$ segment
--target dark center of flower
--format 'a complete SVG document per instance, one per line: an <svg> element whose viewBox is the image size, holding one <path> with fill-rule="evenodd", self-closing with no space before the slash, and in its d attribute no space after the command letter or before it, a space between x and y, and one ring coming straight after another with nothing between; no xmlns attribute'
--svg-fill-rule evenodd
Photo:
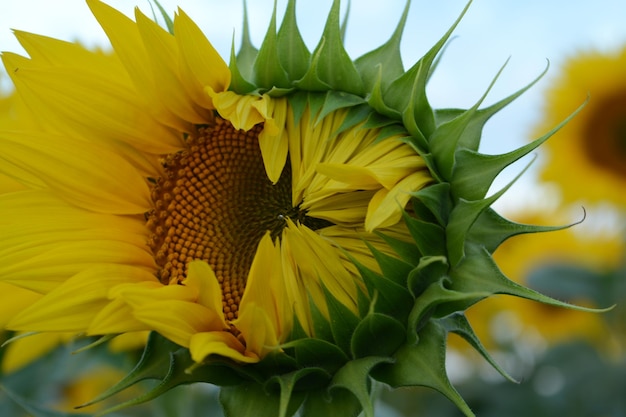
<svg viewBox="0 0 626 417"><path fill-rule="evenodd" d="M592 161L600 167L610 171L622 177L626 177L626 90L619 93L596 104L587 124L585 133L587 153Z"/></svg>
<svg viewBox="0 0 626 417"><path fill-rule="evenodd" d="M236 318L249 270L259 242L268 230L273 238L279 238L288 217L315 230L330 225L328 221L312 218L291 201L291 165L287 163L278 182L274 184L267 178L258 142L261 125L246 132L234 129L231 124L218 118L215 126L200 129L198 136L188 138L186 150L168 156L164 162L164 176L157 180L152 190L154 209L148 215L148 225L152 233L149 243L159 268L158 277L165 284L176 284L185 278L187 264L193 260L205 260L214 271L222 287L224 312L228 320Z"/></svg>

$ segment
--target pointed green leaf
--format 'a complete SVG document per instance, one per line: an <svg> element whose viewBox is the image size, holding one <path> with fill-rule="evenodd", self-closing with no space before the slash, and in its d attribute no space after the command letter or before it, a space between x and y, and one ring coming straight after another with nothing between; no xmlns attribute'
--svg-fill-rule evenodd
<svg viewBox="0 0 626 417"><path fill-rule="evenodd" d="M383 76L382 65L377 67L378 74L373 85L369 89L367 99L368 104L380 114L395 120L401 120L402 116L401 112L388 106L384 101L383 86Z"/></svg>
<svg viewBox="0 0 626 417"><path fill-rule="evenodd" d="M231 73L231 83L228 89L242 95L248 94L256 90L256 86L248 81L242 74L237 59L235 55L234 42L233 38L233 44L231 48L231 53L229 65L229 69Z"/></svg>
<svg viewBox="0 0 626 417"><path fill-rule="evenodd" d="M259 50L252 45L250 35L248 15L248 10L246 0L244 0L243 21L243 26L241 44L240 48L236 56L236 65L243 77L247 79L252 79L252 72L254 63ZM234 61L231 58L231 67Z"/></svg>
<svg viewBox="0 0 626 417"><path fill-rule="evenodd" d="M405 222L414 241L420 252L425 256L437 256L446 254L446 241L445 243L446 233L444 228L437 224L427 222L414 218L405 212L404 215Z"/></svg>
<svg viewBox="0 0 626 417"><path fill-rule="evenodd" d="M303 367L311 366L314 367L321 367L329 373L334 374L348 359L345 353L338 347L334 344L320 339L307 338L293 341L287 343L282 346L285 350L293 351L293 355L296 359L298 364Z"/></svg>
<svg viewBox="0 0 626 417"><path fill-rule="evenodd" d="M277 47L280 63L286 72L289 80L294 81L303 77L309 67L311 54L305 44L300 33L296 20L296 0L289 0L277 37Z"/></svg>
<svg viewBox="0 0 626 417"><path fill-rule="evenodd" d="M352 335L360 320L354 313L341 303L324 287L324 290L330 318L330 326L334 340L336 341L337 346L341 348L348 355L350 351L350 343Z"/></svg>
<svg viewBox="0 0 626 417"><path fill-rule="evenodd" d="M364 96L364 88L359 74L351 59L345 50L343 44L339 22L340 4L340 0L334 0L323 32L322 39L316 48L314 55L318 57L317 62L316 74L319 80L328 85L332 89L347 92L357 95Z"/></svg>
<svg viewBox="0 0 626 417"><path fill-rule="evenodd" d="M225 417L275 417L279 416L281 399L280 394L273 392L267 392L262 385L255 383L249 383L231 387L225 387L220 390L219 399L224 411ZM299 395L290 401L289 411L292 413L285 415L289 416L294 414L303 398Z"/></svg>
<svg viewBox="0 0 626 417"><path fill-rule="evenodd" d="M121 380L112 387L105 391L89 402L80 406L82 407L87 406L101 401L114 395L139 382L146 379L162 379L169 373L171 365L171 354L182 348L155 332L151 332L141 357L136 366Z"/></svg>
<svg viewBox="0 0 626 417"><path fill-rule="evenodd" d="M339 109L356 106L365 103L365 99L354 95L339 91L328 91L325 96L324 104L319 114L318 113L316 123L320 121L329 114Z"/></svg>
<svg viewBox="0 0 626 417"><path fill-rule="evenodd" d="M457 151L464 133L475 117L477 110L493 87L508 62L508 60L500 69L485 92L475 105L454 119L437 126L429 140L432 152L435 157L439 170L445 180L451 180L455 168Z"/></svg>
<svg viewBox="0 0 626 417"><path fill-rule="evenodd" d="M407 285L407 277L414 267L410 264L398 258L383 253L367 242L365 242L372 253L381 270L383 276L388 279L401 286L406 287Z"/></svg>
<svg viewBox="0 0 626 417"><path fill-rule="evenodd" d="M469 149L461 149L456 152L456 164L451 178L452 188L452 192L455 197L470 200L475 200L484 198L492 183L498 174L506 167L533 151L559 130L575 116L586 104L586 102L580 106L568 117L545 135L515 150L505 154L497 155L485 155Z"/></svg>
<svg viewBox="0 0 626 417"><path fill-rule="evenodd" d="M485 211L517 181L524 173L530 165L529 163L512 181L499 191L495 193L491 196L482 200L469 201L460 199L450 214L449 222L446 231L447 245L450 264L454 266L459 263L465 255L465 246L468 234L470 229L481 214Z"/></svg>
<svg viewBox="0 0 626 417"><path fill-rule="evenodd" d="M456 291L470 293L475 291L486 292L493 294L506 294L532 300L553 306L589 312L602 312L609 311L612 307L601 309L595 309L573 305L552 298L525 287L510 280L502 273L487 250L483 247L474 243L468 243L467 248L467 256L459 266L451 272L452 281L451 288Z"/></svg>
<svg viewBox="0 0 626 417"><path fill-rule="evenodd" d="M338 393L332 396L325 390L317 390L309 392L303 406L301 413L301 417L339 416L344 417L357 417L361 411L361 406L357 398L353 395L349 393Z"/></svg>
<svg viewBox="0 0 626 417"><path fill-rule="evenodd" d="M390 363L394 360L388 357L375 357L369 356L364 358L356 359L350 361L336 373L330 386L329 390L334 391L338 388L346 389L356 397L364 411L365 417L374 417L374 413L372 401L370 393L371 382L369 374L377 365L384 363Z"/></svg>
<svg viewBox="0 0 626 417"><path fill-rule="evenodd" d="M371 299L375 299L374 312L390 315L402 322L404 322L408 314L413 303L413 299L406 287L401 286L390 280L365 267L356 260L352 258L352 260L362 277L368 290Z"/></svg>
<svg viewBox="0 0 626 417"><path fill-rule="evenodd" d="M166 25L167 30L170 34L174 34L174 25L172 19L162 6L159 1L155 0L151 0L151 3L154 3L157 7ZM156 21L156 15L154 20Z"/></svg>
<svg viewBox="0 0 626 417"><path fill-rule="evenodd" d="M449 265L446 256L425 256L420 259L419 263L408 275L407 285L412 295L417 298L433 283L440 280L448 273Z"/></svg>
<svg viewBox="0 0 626 417"><path fill-rule="evenodd" d="M488 352L482 344L476 335L467 319L463 313L456 313L438 320L439 323L445 328L447 332L452 332L459 335L471 345L476 351L480 353L483 358L506 379L514 383L519 383L498 364Z"/></svg>
<svg viewBox="0 0 626 417"><path fill-rule="evenodd" d="M266 33L265 37L260 49L257 54L253 66L253 80L257 87L270 89L274 87L281 87L286 88L290 86L287 74L280 64L279 53L277 42L276 25L276 1L275 1L269 28Z"/></svg>
<svg viewBox="0 0 626 417"><path fill-rule="evenodd" d="M426 187L425 187L413 194L424 206L426 206L435 217L441 226L445 226L448 222L448 218L449 214L452 209L452 201L450 197L450 183L439 183Z"/></svg>
<svg viewBox="0 0 626 417"><path fill-rule="evenodd" d="M374 232L385 241L394 251L399 257L407 263L413 265L417 265L422 255L414 243L403 241L384 234L377 231Z"/></svg>
<svg viewBox="0 0 626 417"><path fill-rule="evenodd" d="M306 72L300 79L293 82L293 85L299 89L304 91L321 92L325 92L331 89L330 85L321 80L318 74L318 68L322 54L325 39L323 37L311 58L311 63Z"/></svg>
<svg viewBox="0 0 626 417"><path fill-rule="evenodd" d="M390 81L400 77L404 71L400 50L400 43L410 7L410 1L407 0L403 13L394 33L386 43L375 49L367 53L355 60L355 65L360 74L365 86L366 91L372 91L377 81L379 74L379 69L382 69L383 76L381 86L383 90L387 89Z"/></svg>
<svg viewBox="0 0 626 417"><path fill-rule="evenodd" d="M330 342L334 342L334 339L332 331L331 326L328 320L320 310L309 295L309 305L310 309L313 328L313 331L315 338L322 339Z"/></svg>
<svg viewBox="0 0 626 417"><path fill-rule="evenodd" d="M432 284L417 298L414 306L409 315L407 327L408 331L407 336L408 343L413 344L418 343L419 333L427 317L440 318L458 311L463 311L477 302L491 295L489 292L478 289L463 292L448 289L444 287L442 279L441 281Z"/></svg>
<svg viewBox="0 0 626 417"><path fill-rule="evenodd" d="M444 329L433 321L429 321L421 331L419 337L419 343L415 345L411 344L406 344L400 348L394 357L396 362L388 365L384 364L374 369L371 375L376 379L395 388L401 387L425 386L437 390L449 399L468 417L475 416L468 406L452 385L447 377L445 361L446 349L446 333Z"/></svg>
<svg viewBox="0 0 626 417"><path fill-rule="evenodd" d="M280 389L280 400L278 417L284 417L291 416L301 405L305 398L305 391L294 391L294 389L298 383L300 381L304 378L317 375L321 373L324 379L330 376L320 368L304 368L299 370L285 374L273 376L266 385L278 384Z"/></svg>
<svg viewBox="0 0 626 417"><path fill-rule="evenodd" d="M364 123L363 128L365 128L365 125L372 115L374 114L373 109L366 104L357 104L357 105L350 107L341 125L337 130L335 134L341 133L362 123Z"/></svg>
<svg viewBox="0 0 626 417"><path fill-rule="evenodd" d="M404 113L403 118L404 123L414 135L418 131L427 137L431 135L435 128L434 114L426 95L426 84L429 77L432 64L471 4L471 0L465 7L458 18L451 27L443 36L415 65L394 81L385 89L383 97L385 103L391 108Z"/></svg>
<svg viewBox="0 0 626 417"><path fill-rule="evenodd" d="M380 356L378 357L391 356L402 344L406 339L406 330L404 325L394 318L390 316L378 313L371 313L364 318L358 325L354 331L351 342L351 349L353 357Z"/></svg>
<svg viewBox="0 0 626 417"><path fill-rule="evenodd" d="M468 241L478 242L484 246L490 253L494 253L500 244L511 237L521 234L551 232L566 229L582 222L585 218L584 213L582 219L570 224L554 226L543 226L522 224L510 221L502 217L491 208L489 208L481 213L474 224L473 224L467 237Z"/></svg>

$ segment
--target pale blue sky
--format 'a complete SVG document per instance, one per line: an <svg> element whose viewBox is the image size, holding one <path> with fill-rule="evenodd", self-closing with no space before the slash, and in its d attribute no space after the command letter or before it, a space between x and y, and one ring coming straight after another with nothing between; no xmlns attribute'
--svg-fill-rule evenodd
<svg viewBox="0 0 626 417"><path fill-rule="evenodd" d="M541 110L542 92L559 73L559 68L565 59L578 51L591 50L614 51L626 44L626 0L475 0L456 32L456 37L449 47L429 87L430 99L436 107L471 106L480 96L505 60L511 57L508 67L487 99L487 104L512 93L532 80L545 68L547 58L552 63L549 73L540 83L490 122L485 133L483 149L489 153L502 153L527 141L529 133ZM69 40L79 39L89 45L106 45L106 39L83 0L20 0L0 5L0 51L22 51L9 30L15 28ZM392 32L404 6L404 0L352 0L346 45L353 59L384 42ZM425 52L447 29L464 7L466 0L413 0L402 49L407 67ZM210 0L161 0L165 9L173 12L178 5L196 21L222 55L228 56L233 30L237 40L241 29L242 2ZM305 40L312 49L318 40L331 0L299 0L298 5L298 19ZM265 32L271 12L272 0L248 0L253 39L258 46ZM130 15L135 4L149 14L148 0L109 0L105 2ZM528 194L531 181L526 180L517 185L518 194ZM278 9L281 16L286 0L278 0ZM572 103L573 110L579 103Z"/></svg>

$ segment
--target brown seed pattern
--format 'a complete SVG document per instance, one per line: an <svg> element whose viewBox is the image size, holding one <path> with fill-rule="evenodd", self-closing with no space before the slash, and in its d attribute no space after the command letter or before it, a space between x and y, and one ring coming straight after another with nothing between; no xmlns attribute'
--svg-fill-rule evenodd
<svg viewBox="0 0 626 417"><path fill-rule="evenodd" d="M285 218L298 211L291 203L291 170L289 164L285 166L279 182L273 186L266 175L258 143L261 126L257 126L247 132L234 129L230 123L217 118L216 125L200 129L198 135L188 139L185 151L170 155L164 161L164 176L157 181L152 190L154 208L148 215L148 225L152 233L149 243L159 268L158 277L165 284L177 284L185 277L187 264L193 260L204 260L212 267L221 285L223 296L223 310L227 319L232 320L237 317L238 308L245 286L248 273L260 239L269 230L276 239L285 225Z"/></svg>

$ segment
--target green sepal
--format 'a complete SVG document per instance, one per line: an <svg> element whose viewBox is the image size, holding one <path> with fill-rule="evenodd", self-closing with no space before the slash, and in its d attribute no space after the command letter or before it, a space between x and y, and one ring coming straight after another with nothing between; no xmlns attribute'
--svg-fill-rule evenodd
<svg viewBox="0 0 626 417"><path fill-rule="evenodd" d="M357 106L365 103L364 99L358 96L340 91L328 91L325 95L325 99L321 109L317 116L316 124L332 112L344 108Z"/></svg>
<svg viewBox="0 0 626 417"><path fill-rule="evenodd" d="M308 100L309 92L296 92L287 96L287 99L291 108L293 112L293 121L296 126L299 125L300 120L306 109L308 104Z"/></svg>
<svg viewBox="0 0 626 417"><path fill-rule="evenodd" d="M415 218L404 212L404 217L405 223L420 252L425 256L438 256L446 254L446 249L445 232L443 227L437 224L428 222Z"/></svg>
<svg viewBox="0 0 626 417"><path fill-rule="evenodd" d="M468 242L467 247L467 255L459 266L450 272L451 279L452 278L451 289L461 292L469 292L478 291L487 292L491 294L506 294L532 300L553 306L588 312L605 312L611 310L612 307L601 309L588 308L574 305L551 298L538 292L509 280L499 269L489 252L481 245L472 242Z"/></svg>
<svg viewBox="0 0 626 417"><path fill-rule="evenodd" d="M366 128L367 121L369 120L374 113L372 109L366 104L358 104L349 108L345 117L341 125L334 133L339 134L364 122L363 128Z"/></svg>
<svg viewBox="0 0 626 417"><path fill-rule="evenodd" d="M434 114L426 95L426 84L430 75L430 69L435 59L470 6L471 0L465 7L458 18L438 42L412 67L391 83L384 92L383 99L388 106L399 111L406 109L403 115L403 121L411 133L415 134L413 126L417 126L417 131L421 132L424 136L429 137L435 129L435 123Z"/></svg>
<svg viewBox="0 0 626 417"><path fill-rule="evenodd" d="M108 343L110 340L114 339L117 335L112 334L110 335L105 335L98 338L94 341L93 342L88 344L73 351L72 350L72 354L77 354L96 347L100 345Z"/></svg>
<svg viewBox="0 0 626 417"><path fill-rule="evenodd" d="M277 41L278 58L290 81L294 81L303 77L309 66L311 54L303 40L296 21L296 0L289 0L287 6L284 17L277 35Z"/></svg>
<svg viewBox="0 0 626 417"><path fill-rule="evenodd" d="M341 33L339 12L340 14L340 0L334 0L329 13L321 39L313 54L316 65L310 67L307 73L314 71L316 78L329 87L325 90L335 90L350 93L357 95L364 96L364 88L359 74L352 60L344 49Z"/></svg>
<svg viewBox="0 0 626 417"><path fill-rule="evenodd" d="M407 286L412 295L416 298L420 296L430 285L439 280L447 274L449 266L446 256L423 256L420 260L417 266L408 274L407 281Z"/></svg>
<svg viewBox="0 0 626 417"><path fill-rule="evenodd" d="M551 226L530 225L517 223L504 218L491 208L489 208L481 213L472 226L467 236L467 241L479 242L492 254L503 242L511 237L521 234L549 232L563 230L578 224L584 220L584 214L581 220L570 224Z"/></svg>
<svg viewBox="0 0 626 417"><path fill-rule="evenodd" d="M446 231L446 240L448 252L448 256L451 266L455 266L462 260L465 255L465 247L468 234L470 230L480 215L484 212L515 183L524 173L530 167L529 163L515 178L499 191L487 198L480 200L469 201L461 198L450 213L449 222Z"/></svg>
<svg viewBox="0 0 626 417"><path fill-rule="evenodd" d="M367 242L365 242L375 259L381 270L383 276L401 286L407 287L407 278L409 274L414 268L414 266L396 257L388 255L378 250L378 249Z"/></svg>
<svg viewBox="0 0 626 417"><path fill-rule="evenodd" d="M300 406L304 398L304 393L294 393L290 396L287 407L284 407L286 414L279 414L281 409L281 397L279 393L265 390L261 384L255 383L247 383L229 387L224 387L220 390L219 401L223 408L225 417L263 417L292 416Z"/></svg>
<svg viewBox="0 0 626 417"><path fill-rule="evenodd" d="M352 356L356 358L360 358L368 356L391 356L402 344L406 339L406 328L401 322L390 316L373 312L365 317L356 327L352 336L351 345Z"/></svg>
<svg viewBox="0 0 626 417"><path fill-rule="evenodd" d="M309 294L309 303L314 337L318 339L322 339L327 341L334 342L334 338L330 323L313 300Z"/></svg>
<svg viewBox="0 0 626 417"><path fill-rule="evenodd" d="M357 417L362 409L358 400L353 394L338 393L332 396L325 390L318 390L309 392L301 410L301 417L339 416L344 417Z"/></svg>
<svg viewBox="0 0 626 417"><path fill-rule="evenodd" d="M389 315L397 319L401 322L405 321L407 316L414 301L413 298L405 286L400 285L391 280L386 278L364 266L354 259L352 259L360 274L367 288L370 298L374 301L373 311L375 312Z"/></svg>
<svg viewBox="0 0 626 417"><path fill-rule="evenodd" d="M329 387L329 391L334 391L338 389L343 389L347 390L357 398L361 406L366 417L374 417L374 411L370 393L371 385L370 372L377 366L383 363L391 363L394 361L389 357L377 357L369 356L364 358L355 359L348 362L340 369L336 373Z"/></svg>
<svg viewBox="0 0 626 417"><path fill-rule="evenodd" d="M497 175L509 165L530 153L542 144L572 119L586 104L586 102L580 106L568 117L549 132L537 139L515 150L505 154L497 155L488 155L482 154L470 149L461 149L456 152L456 162L451 180L452 184L452 194L456 197L471 200L483 199Z"/></svg>
<svg viewBox="0 0 626 417"><path fill-rule="evenodd" d="M234 38L233 39L233 44L231 48L231 53L230 58L229 69L231 73L231 80L230 85L228 89L242 95L249 94L257 89L255 85L251 83L245 78L240 70L240 65L235 55Z"/></svg>
<svg viewBox="0 0 626 417"><path fill-rule="evenodd" d="M343 350L347 355L350 351L350 347L352 335L360 320L353 312L340 302L330 293L326 287L323 287L326 301L329 313L329 321L332 334L337 346Z"/></svg>
<svg viewBox="0 0 626 417"><path fill-rule="evenodd" d="M405 344L394 355L395 362L391 364L382 364L375 368L371 373L374 378L395 388L404 387L424 386L432 388L440 392L453 402L466 417L474 417L474 414L450 382L445 370L446 342L446 330L434 321L429 321L420 332L418 344Z"/></svg>
<svg viewBox="0 0 626 417"><path fill-rule="evenodd" d="M379 113L391 119L401 120L402 116L401 112L388 106L385 102L382 84L383 82L383 77L382 66L378 66L378 75L373 85L369 90L367 98L368 105L369 105Z"/></svg>
<svg viewBox="0 0 626 417"><path fill-rule="evenodd" d="M97 415L102 415L146 402L151 400L179 385L197 382L205 382L223 386L239 384L244 380L236 371L225 363L219 363L203 365L199 365L191 359L188 349L179 346L161 336L157 332L152 332L139 362L132 371L116 384L89 402L76 407L81 408L104 400L143 380L150 379L155 379L160 381L157 385L147 392L135 398L119 404L103 411Z"/></svg>
<svg viewBox="0 0 626 417"><path fill-rule="evenodd" d="M0 391L4 392L9 398L27 413L30 417L90 417L89 414L64 412L45 408L26 399L14 392L4 385L0 384Z"/></svg>
<svg viewBox="0 0 626 417"><path fill-rule="evenodd" d="M489 119L512 102L538 82L546 73L548 69L548 65L541 74L526 86L505 98L488 107L476 111L475 116L465 131L459 141L459 147L476 151L478 151L484 126ZM455 118L462 114L466 110L458 109L436 109L435 114L437 125L439 125Z"/></svg>
<svg viewBox="0 0 626 417"><path fill-rule="evenodd" d="M300 405L304 399L307 390L301 390L294 392L294 388L307 377L312 377L321 376L321 379L327 384L330 379L330 375L321 368L317 368L307 367L285 374L273 376L265 385L266 389L273 384L278 384L280 391L280 397L278 417L282 417L291 416ZM296 397L295 402L293 396L295 395ZM293 409L296 404L299 406ZM320 385L314 383L313 386ZM291 408L291 413L288 412Z"/></svg>
<svg viewBox="0 0 626 417"><path fill-rule="evenodd" d="M317 70L322 53L322 48L325 41L323 37L316 50L313 51L310 65L305 74L300 79L293 82L293 85L299 89L304 91L319 92L325 92L331 90L330 86L321 80L317 74Z"/></svg>
<svg viewBox="0 0 626 417"><path fill-rule="evenodd" d="M485 348L476 335L466 317L463 313L459 312L438 320L438 323L444 327L448 333L452 332L460 336L470 344L476 351L480 353L483 358L506 379L514 383L520 383L504 370L493 358Z"/></svg>
<svg viewBox="0 0 626 417"><path fill-rule="evenodd" d="M173 35L174 33L174 24L172 19L162 6L159 1L155 0L150 0L150 3L154 3L157 7L165 23L167 29L169 33ZM154 12L153 10L153 15L155 23L157 20ZM152 9L152 5L150 5L151 7Z"/></svg>
<svg viewBox="0 0 626 417"><path fill-rule="evenodd" d="M379 232L375 230L375 234L383 239L393 250L402 260L409 264L413 265L417 265L422 255L414 243L400 240Z"/></svg>
<svg viewBox="0 0 626 417"><path fill-rule="evenodd" d="M475 117L479 107L493 87L508 62L508 59L496 75L485 92L474 106L453 119L437 126L435 130L429 139L430 148L435 158L439 172L441 173L443 178L449 181L451 180L455 169L457 152L461 145L460 141L466 131ZM475 171L479 166L474 166Z"/></svg>
<svg viewBox="0 0 626 417"><path fill-rule="evenodd" d="M287 351L292 352L299 366L306 367L318 367L323 369L330 374L334 374L343 364L349 360L348 356L337 346L333 343L324 340L312 338L304 338L285 343L282 347Z"/></svg>
<svg viewBox="0 0 626 417"><path fill-rule="evenodd" d="M259 51L253 45L251 41L249 25L248 12L246 0L244 0L243 15L243 24L241 45L236 55L236 61L231 58L230 67L232 72L234 66L236 67L242 76L246 79L253 79L253 66ZM235 91L241 94L245 93L235 89Z"/></svg>
<svg viewBox="0 0 626 417"><path fill-rule="evenodd" d="M463 311L477 302L491 295L491 293L477 289L473 290L462 291L452 290L445 287L442 280L432 284L417 298L408 318L407 331L407 340L409 344L416 344L420 338L419 333L424 324L426 318L439 318L444 317L459 311Z"/></svg>
<svg viewBox="0 0 626 417"><path fill-rule="evenodd" d="M407 1L400 20L392 36L386 43L356 59L354 63L362 78L366 91L372 91L377 82L381 69L384 76L380 85L384 91L388 88L390 81L400 77L404 71L400 50L400 43L410 7L410 1Z"/></svg>
<svg viewBox="0 0 626 417"><path fill-rule="evenodd" d="M412 194L422 204L426 207L435 218L439 225L444 226L448 223L449 218L449 214L453 206L452 200L450 197L450 184L443 182L425 187Z"/></svg>
<svg viewBox="0 0 626 417"><path fill-rule="evenodd" d="M260 48L256 56L253 66L253 81L257 86L268 90L274 87L279 87L288 88L290 85L287 74L281 65L279 57L279 50L277 44L276 21L276 0L274 4L270 25Z"/></svg>

